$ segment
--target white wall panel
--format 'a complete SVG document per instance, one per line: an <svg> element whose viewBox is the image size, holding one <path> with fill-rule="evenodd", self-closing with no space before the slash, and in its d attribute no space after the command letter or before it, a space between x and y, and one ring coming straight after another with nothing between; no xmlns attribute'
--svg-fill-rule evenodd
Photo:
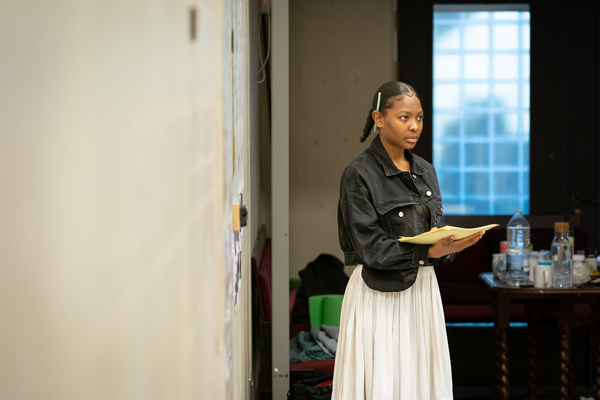
<svg viewBox="0 0 600 400"><path fill-rule="evenodd" d="M0 5L0 321L0 399L83 400L222 399L248 381L241 370L230 383L225 381L224 301L225 297L223 237L232 213L229 200L234 176L226 177L224 161L233 151L224 147L224 122L234 118L223 111L223 75L232 68L223 64L223 49L227 48L223 0L76 1L1 1ZM249 350L246 340L249 299L245 299L233 332L235 362L242 363ZM197 41L190 41L189 8L197 6ZM244 68L237 71L243 82ZM242 83L238 95L246 93Z"/></svg>

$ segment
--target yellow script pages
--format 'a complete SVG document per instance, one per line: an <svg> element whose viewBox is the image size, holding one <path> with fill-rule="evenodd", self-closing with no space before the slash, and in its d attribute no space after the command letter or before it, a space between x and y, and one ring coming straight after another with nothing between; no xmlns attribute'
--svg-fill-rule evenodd
<svg viewBox="0 0 600 400"><path fill-rule="evenodd" d="M430 231L413 237L400 237L399 242L406 242L416 244L434 244L441 239L453 235L455 236L455 240L459 240L481 231L486 231L500 225L498 224L492 224L475 228L464 228L449 226L442 227L434 231Z"/></svg>

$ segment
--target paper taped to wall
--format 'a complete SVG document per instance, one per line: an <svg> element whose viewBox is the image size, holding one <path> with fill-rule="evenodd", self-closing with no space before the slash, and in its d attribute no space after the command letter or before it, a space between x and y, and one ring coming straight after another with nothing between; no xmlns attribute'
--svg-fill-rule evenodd
<svg viewBox="0 0 600 400"><path fill-rule="evenodd" d="M427 232L413 237L400 237L399 242L406 242L416 244L434 244L441 239L454 235L456 241L481 231L486 231L500 225L498 224L491 224L485 226L474 228L464 228L449 226L445 226L436 230Z"/></svg>

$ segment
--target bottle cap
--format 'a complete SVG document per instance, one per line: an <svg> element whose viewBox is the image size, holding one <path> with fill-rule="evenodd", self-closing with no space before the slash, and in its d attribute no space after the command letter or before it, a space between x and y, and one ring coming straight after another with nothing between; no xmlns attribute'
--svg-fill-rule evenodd
<svg viewBox="0 0 600 400"><path fill-rule="evenodd" d="M573 260L576 261L585 261L585 255L581 254L576 254L574 255L573 256Z"/></svg>
<svg viewBox="0 0 600 400"><path fill-rule="evenodd" d="M560 233L568 233L569 229L569 223L567 222L555 222L555 232Z"/></svg>
<svg viewBox="0 0 600 400"><path fill-rule="evenodd" d="M521 213L524 211L521 209L515 209L515 213Z"/></svg>

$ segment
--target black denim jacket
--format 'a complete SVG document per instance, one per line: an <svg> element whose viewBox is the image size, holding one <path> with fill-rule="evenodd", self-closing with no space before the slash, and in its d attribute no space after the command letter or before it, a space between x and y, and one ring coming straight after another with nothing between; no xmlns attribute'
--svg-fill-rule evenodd
<svg viewBox="0 0 600 400"><path fill-rule="evenodd" d="M363 264L362 276L367 286L375 290L386 292L403 291L415 282L419 266L439 265L447 263L453 260L457 254L452 254L436 259L428 259L427 255L430 245L418 245L398 242L399 236L414 236L429 231L431 227L444 227L442 200L435 170L430 163L406 150L405 154L410 164L411 172L402 172L395 166L384 147L378 134L372 141L371 145L347 166L342 175L338 208L338 229L340 245L344 253L346 265Z"/></svg>

